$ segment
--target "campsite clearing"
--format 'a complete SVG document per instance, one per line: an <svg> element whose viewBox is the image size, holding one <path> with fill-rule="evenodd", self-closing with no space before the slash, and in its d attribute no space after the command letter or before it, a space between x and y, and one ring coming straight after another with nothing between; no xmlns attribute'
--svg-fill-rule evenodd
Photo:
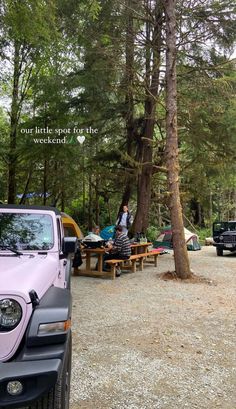
<svg viewBox="0 0 236 409"><path fill-rule="evenodd" d="M207 280L200 280L196 283L161 279L162 273L173 270L174 265L172 253L158 257L158 267L151 266L132 274L125 274L115 281L84 277L73 277L73 333L74 337L71 400L71 409L182 409L186 408L209 409L231 409L236 407L235 376L236 365L235 356L235 326L236 254L229 254L222 258L217 257L213 247L208 246L199 251L188 253L191 261L191 267L195 274L204 276Z"/></svg>

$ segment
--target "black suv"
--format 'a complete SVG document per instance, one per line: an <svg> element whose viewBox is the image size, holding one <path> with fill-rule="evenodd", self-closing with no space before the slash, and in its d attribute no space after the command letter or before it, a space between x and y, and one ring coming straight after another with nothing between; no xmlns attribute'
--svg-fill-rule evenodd
<svg viewBox="0 0 236 409"><path fill-rule="evenodd" d="M214 240L213 244L216 248L216 249L217 256L223 256L223 250L236 251L236 221L229 221L227 222L217 222L213 223L213 240Z"/></svg>

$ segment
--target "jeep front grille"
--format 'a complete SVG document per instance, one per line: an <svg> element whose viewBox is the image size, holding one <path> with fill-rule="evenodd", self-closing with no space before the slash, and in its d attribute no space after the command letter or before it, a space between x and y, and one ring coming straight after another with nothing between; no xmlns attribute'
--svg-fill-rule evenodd
<svg viewBox="0 0 236 409"><path fill-rule="evenodd" d="M235 243L236 241L236 235L228 235L223 237L225 238L223 239L224 243Z"/></svg>

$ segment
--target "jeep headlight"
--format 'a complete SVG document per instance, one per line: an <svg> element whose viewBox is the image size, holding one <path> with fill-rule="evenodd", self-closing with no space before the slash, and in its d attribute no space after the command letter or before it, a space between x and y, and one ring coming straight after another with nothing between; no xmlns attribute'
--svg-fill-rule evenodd
<svg viewBox="0 0 236 409"><path fill-rule="evenodd" d="M223 241L224 237L225 236L220 235L222 236L219 236L220 241Z"/></svg>
<svg viewBox="0 0 236 409"><path fill-rule="evenodd" d="M5 330L5 331L10 330L16 327L20 321L22 316L22 309L20 305L16 300L8 298L0 300L0 329Z"/></svg>

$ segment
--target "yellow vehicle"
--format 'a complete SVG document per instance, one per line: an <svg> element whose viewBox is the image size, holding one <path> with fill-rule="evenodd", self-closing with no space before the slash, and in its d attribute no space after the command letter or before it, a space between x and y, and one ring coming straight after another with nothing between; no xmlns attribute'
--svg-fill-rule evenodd
<svg viewBox="0 0 236 409"><path fill-rule="evenodd" d="M61 212L62 217L62 221L64 229L64 233L66 237L76 237L79 239L83 239L84 236L79 227L72 217L68 215L65 213Z"/></svg>

